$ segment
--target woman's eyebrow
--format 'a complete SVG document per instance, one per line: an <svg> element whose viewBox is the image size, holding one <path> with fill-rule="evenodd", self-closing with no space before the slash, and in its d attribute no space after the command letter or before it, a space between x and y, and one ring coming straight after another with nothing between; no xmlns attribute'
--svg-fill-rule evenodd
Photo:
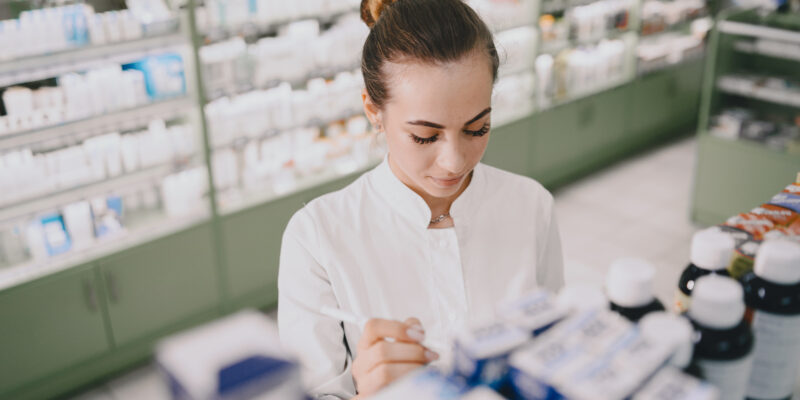
<svg viewBox="0 0 800 400"><path fill-rule="evenodd" d="M474 122L485 116L487 114L491 112L491 107L488 107L477 115L464 124L465 126L469 125Z"/></svg>
<svg viewBox="0 0 800 400"><path fill-rule="evenodd" d="M412 125L426 126L437 129L444 129L444 126L439 124L427 121L421 120L416 120L414 121L408 121L405 123ZM466 126L478 120L483 117L491 111L491 107L488 107L477 115L465 123L464 126Z"/></svg>

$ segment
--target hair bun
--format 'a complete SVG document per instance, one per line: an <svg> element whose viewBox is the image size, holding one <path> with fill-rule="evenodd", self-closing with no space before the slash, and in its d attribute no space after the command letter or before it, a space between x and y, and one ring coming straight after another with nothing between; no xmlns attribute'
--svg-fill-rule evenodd
<svg viewBox="0 0 800 400"><path fill-rule="evenodd" d="M393 3L393 2L397 0L361 0L361 18L367 25L371 30L375 24L386 7Z"/></svg>

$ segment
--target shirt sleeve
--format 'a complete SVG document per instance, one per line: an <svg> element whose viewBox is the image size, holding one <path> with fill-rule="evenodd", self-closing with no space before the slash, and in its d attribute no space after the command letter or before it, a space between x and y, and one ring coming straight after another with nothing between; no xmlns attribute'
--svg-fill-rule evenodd
<svg viewBox="0 0 800 400"><path fill-rule="evenodd" d="M550 195L550 220L547 229L544 233L546 237L543 250L541 254L537 268L537 277L538 285L556 293L564 286L563 255L559 230L552 198Z"/></svg>
<svg viewBox="0 0 800 400"><path fill-rule="evenodd" d="M305 387L315 399L349 399L355 396L355 387L351 372L351 364L345 343L344 330L341 323L320 313L322 306L339 307L326 271L320 263L314 252L319 250L315 225L305 209L301 209L291 219L284 233L281 247L278 282L278 322L280 338L284 348L297 357L300 363Z"/></svg>

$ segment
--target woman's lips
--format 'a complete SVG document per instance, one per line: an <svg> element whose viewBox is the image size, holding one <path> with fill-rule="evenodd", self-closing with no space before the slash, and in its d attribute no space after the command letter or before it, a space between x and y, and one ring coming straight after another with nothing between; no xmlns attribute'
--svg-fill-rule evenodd
<svg viewBox="0 0 800 400"><path fill-rule="evenodd" d="M433 177L430 178L438 185L444 187L451 187L461 182L464 176L465 175L463 175L456 178L450 179L441 179Z"/></svg>

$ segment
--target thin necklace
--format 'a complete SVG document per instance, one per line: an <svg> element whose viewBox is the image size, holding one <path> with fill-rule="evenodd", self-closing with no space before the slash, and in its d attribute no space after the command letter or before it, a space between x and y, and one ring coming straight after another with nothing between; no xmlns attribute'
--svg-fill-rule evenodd
<svg viewBox="0 0 800 400"><path fill-rule="evenodd" d="M444 214L443 214L430 221L430 224L435 224L440 222L444 220L445 219L450 217L450 214L448 213Z"/></svg>

